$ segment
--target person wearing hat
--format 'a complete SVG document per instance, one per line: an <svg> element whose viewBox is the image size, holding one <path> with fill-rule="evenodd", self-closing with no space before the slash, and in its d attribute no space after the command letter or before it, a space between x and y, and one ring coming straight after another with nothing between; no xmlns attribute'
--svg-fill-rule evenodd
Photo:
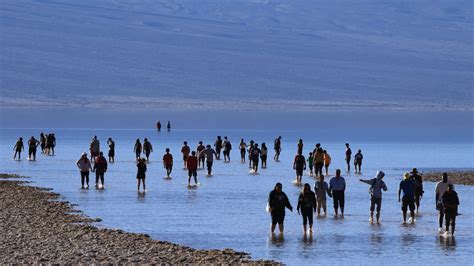
<svg viewBox="0 0 474 266"><path fill-rule="evenodd" d="M386 174L382 171L377 171L376 176L375 178L367 180L360 179L359 181L370 185L371 186L369 190L371 196L370 217L370 222L373 224L374 220L373 213L374 215L374 210L376 210L376 221L378 225L380 222L380 216L382 200L382 190L387 192L387 187L383 180L382 180L385 175ZM375 208L376 204L378 206Z"/></svg>
<svg viewBox="0 0 474 266"><path fill-rule="evenodd" d="M414 195L414 181L410 178L410 174L409 173L405 173L403 177L405 178L400 182L398 196L398 201L403 203L402 204L403 223L406 223L407 210L409 206L411 218L411 223L415 223L415 215L414 210L415 212ZM400 196L403 191L403 196L401 199Z"/></svg>
<svg viewBox="0 0 474 266"><path fill-rule="evenodd" d="M414 181L414 199L416 208L416 212L418 212L420 204L420 201L422 197L424 192L423 189L423 183L422 176L418 174L417 168L413 168L411 174L410 178Z"/></svg>
<svg viewBox="0 0 474 266"><path fill-rule="evenodd" d="M85 152L83 152L80 159L76 162L76 164L80 171L81 177L81 189L88 188L89 186L89 174L91 169L92 171L92 166L90 161L87 157L87 153ZM84 184L86 181L86 186L84 186Z"/></svg>
<svg viewBox="0 0 474 266"><path fill-rule="evenodd" d="M277 182L274 188L269 194L268 203L269 209L268 209L271 215L272 222L271 225L271 233L273 233L277 224L279 225L279 230L282 235L284 228L285 208L287 208L292 212L293 208L290 203L286 194L282 190L282 184Z"/></svg>
<svg viewBox="0 0 474 266"><path fill-rule="evenodd" d="M153 152L153 148L152 145L147 138L144 138L143 147L143 153L144 153L146 157L146 160L148 163L149 159L150 153Z"/></svg>

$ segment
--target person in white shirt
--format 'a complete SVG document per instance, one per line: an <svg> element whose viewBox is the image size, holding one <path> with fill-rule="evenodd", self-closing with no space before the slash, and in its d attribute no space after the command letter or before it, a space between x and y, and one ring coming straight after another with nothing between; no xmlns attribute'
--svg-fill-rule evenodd
<svg viewBox="0 0 474 266"><path fill-rule="evenodd" d="M436 208L439 212L439 231L442 232L443 223L444 215L444 209L442 199L443 194L447 191L448 187L452 182L448 180L448 174L443 172L442 177L442 181L438 182L436 185L435 190Z"/></svg>

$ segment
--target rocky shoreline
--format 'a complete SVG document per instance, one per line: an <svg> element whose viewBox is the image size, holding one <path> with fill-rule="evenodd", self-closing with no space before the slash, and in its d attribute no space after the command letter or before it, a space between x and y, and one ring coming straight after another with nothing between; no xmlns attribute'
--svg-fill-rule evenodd
<svg viewBox="0 0 474 266"><path fill-rule="evenodd" d="M467 171L447 171L449 180L453 182L454 184L469 185L474 185L474 171L470 170L465 170ZM426 181L438 182L441 181L442 173L444 172L428 172L423 174L423 180Z"/></svg>
<svg viewBox="0 0 474 266"><path fill-rule="evenodd" d="M272 261L251 260L249 254L228 249L220 250L199 250L170 243L151 239L148 235L130 233L119 230L97 228L94 223L101 219L94 220L73 209L69 202L57 201L60 195L43 188L28 186L22 181L0 179L0 236L0 264L76 264L80 263L109 264L141 264L145 263L154 264L233 264L276 265L280 263ZM12 176L2 175L3 178Z"/></svg>

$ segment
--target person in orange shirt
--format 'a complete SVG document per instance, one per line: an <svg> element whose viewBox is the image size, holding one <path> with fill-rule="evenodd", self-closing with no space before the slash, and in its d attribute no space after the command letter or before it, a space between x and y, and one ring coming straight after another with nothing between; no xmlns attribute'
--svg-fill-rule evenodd
<svg viewBox="0 0 474 266"><path fill-rule="evenodd" d="M328 172L329 165L331 164L331 158L329 154L328 154L326 150L323 150L324 163L326 175L327 176L329 175Z"/></svg>
<svg viewBox="0 0 474 266"><path fill-rule="evenodd" d="M173 163L173 157L170 153L170 149L168 148L166 148L166 153L163 157L163 165L165 169L166 167L167 174L167 178L170 178L170 175L172 171Z"/></svg>
<svg viewBox="0 0 474 266"><path fill-rule="evenodd" d="M196 156L196 152L194 151L192 151L190 156L187 157L186 163L188 171L188 186L190 186L191 175L192 177L193 175L195 183L197 186L197 176L198 160Z"/></svg>

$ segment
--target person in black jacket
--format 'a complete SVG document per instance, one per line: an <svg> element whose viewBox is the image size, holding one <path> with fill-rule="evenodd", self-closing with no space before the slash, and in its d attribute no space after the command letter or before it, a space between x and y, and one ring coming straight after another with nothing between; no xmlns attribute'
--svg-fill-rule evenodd
<svg viewBox="0 0 474 266"><path fill-rule="evenodd" d="M138 192L140 192L140 183L143 183L143 190L145 193L146 189L145 180L147 168L146 161L144 158L140 158L138 161L137 166L137 177Z"/></svg>
<svg viewBox="0 0 474 266"><path fill-rule="evenodd" d="M310 185L307 182L299 196L297 208L298 214L300 214L300 208L303 219L303 223L304 235L306 235L307 229L307 225L309 219L309 231L311 235L313 232L312 228L313 224L313 214L316 210L316 201L315 194L311 189Z"/></svg>
<svg viewBox="0 0 474 266"><path fill-rule="evenodd" d="M448 187L447 191L443 194L442 198L445 214L446 232L449 232L449 227L451 224L451 235L454 235L455 228L455 224L456 216L458 215L458 211L459 199L457 194L452 184L449 184Z"/></svg>
<svg viewBox="0 0 474 266"><path fill-rule="evenodd" d="M273 233L277 223L279 226L279 230L281 235L283 233L284 227L285 207L292 211L293 209L290 203L286 194L282 190L282 184L278 182L275 186L274 190L270 192L268 202L269 207L269 211L271 215L272 220L271 231Z"/></svg>

